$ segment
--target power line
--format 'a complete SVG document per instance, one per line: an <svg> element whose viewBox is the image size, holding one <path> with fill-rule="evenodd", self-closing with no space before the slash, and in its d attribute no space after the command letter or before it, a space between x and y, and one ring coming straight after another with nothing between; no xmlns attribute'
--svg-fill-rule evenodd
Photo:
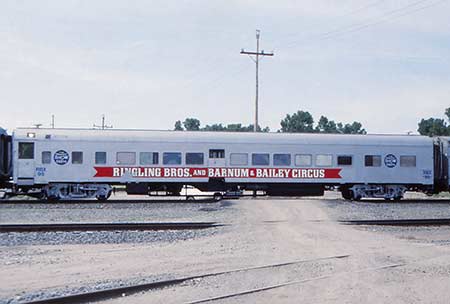
<svg viewBox="0 0 450 304"><path fill-rule="evenodd" d="M263 49L260 53L259 48L260 34L260 30L256 30L256 51L254 52L250 51L250 52L243 49L241 50L240 54L244 54L247 55L255 62L256 66L256 84L255 105L255 117L254 128L254 132L257 132L258 124L258 108L259 86L259 57L270 56L274 56L274 53L265 53ZM255 55L255 58L251 57Z"/></svg>
<svg viewBox="0 0 450 304"><path fill-rule="evenodd" d="M370 27L408 15L412 14L419 11L429 8L447 0L439 0L431 3L427 5L418 7L419 5L424 4L430 0L420 0L415 2L411 3L400 8L389 11L384 15L374 19L370 20L366 20L366 22L355 23L350 25L313 36L308 39L295 41L287 45L285 48L286 49L297 47L301 42L316 41L320 41L330 39L347 34L357 32Z"/></svg>
<svg viewBox="0 0 450 304"><path fill-rule="evenodd" d="M387 1L385 0L376 0L378 1L374 1L362 6L339 15L337 18L343 18L351 16L356 14L369 8L376 6L381 3ZM282 39L278 41L276 41L274 49L278 49L277 48L280 43L279 41L282 41L289 37L298 36L299 36L298 33L292 33L287 35ZM319 21L315 22L309 23L305 25L302 25L302 27L311 27L316 25L320 23Z"/></svg>

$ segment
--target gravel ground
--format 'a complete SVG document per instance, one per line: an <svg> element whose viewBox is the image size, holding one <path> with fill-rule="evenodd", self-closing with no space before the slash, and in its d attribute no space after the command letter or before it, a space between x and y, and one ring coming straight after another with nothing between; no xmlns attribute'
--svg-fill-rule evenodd
<svg viewBox="0 0 450 304"><path fill-rule="evenodd" d="M372 201L366 202L362 201L358 202L354 202L341 200L328 200L323 202L327 208L327 211L331 218L338 220L366 220L410 219L450 218L450 202L433 202L419 201L397 202ZM421 227L407 226L402 227L390 226L358 226L355 228L380 233L389 233L401 239L425 243L430 243L438 245L450 245L450 227L446 226L425 226Z"/></svg>
<svg viewBox="0 0 450 304"><path fill-rule="evenodd" d="M185 221L192 222L200 221L227 222L233 214L232 202L227 201L210 203L132 203L106 204L100 203L78 204L0 204L0 224L60 223L107 222L181 222ZM48 232L4 233L0 234L0 246L45 245L76 244L108 244L131 243L164 242L175 242L194 238L211 236L219 232L221 228L198 230L139 231L128 231Z"/></svg>
<svg viewBox="0 0 450 304"><path fill-rule="evenodd" d="M106 203L70 204L38 204L34 203L26 204L10 204L4 203L0 204L0 224L7 224L44 223L68 223L73 222L80 223L87 222L91 223L100 222L148 222L171 221L223 221L228 216L228 212L224 213L220 211L233 204L229 201L225 201L208 203L172 203L129 203L128 202L110 204Z"/></svg>
<svg viewBox="0 0 450 304"><path fill-rule="evenodd" d="M260 287L285 281L349 271L344 281L339 276L326 282L310 283L309 287L297 287L273 292L274 298L266 298L264 294L243 297L241 303L295 302L301 295L306 302L325 302L321 290L326 289L332 298L351 303L367 302L363 296L379 289L409 302L408 293L401 294L401 287L412 288L414 295L423 300L433 300L419 291L418 278L423 276L430 287L450 274L450 261L444 255L450 247L450 227L415 227L349 226L336 224L334 220L450 217L450 203L440 203L348 202L335 198L333 192L328 199L280 200L275 199L226 201L211 203L162 204L158 203L116 204L92 203L88 204L44 205L24 204L18 205L0 204L0 223L104 222L213 221L232 224L231 226L191 231L160 231L88 232L8 233L0 234L0 253L2 257L0 272L0 303L16 303L87 291L146 283L189 275L299 259L329 256L337 254L350 254L350 258L344 261L313 263L300 267L290 266L277 271L267 270L198 282L188 282L183 286L158 292L117 299L119 303L167 302L178 303L203 295L224 294L244 288ZM410 266L387 273L368 273L365 281L358 274L361 267L370 267L398 262L411 262ZM432 292L443 296L447 289L443 288ZM423 264L414 264L416 259L427 261ZM443 261L427 258L443 256ZM39 279L33 279L35 273L39 273ZM356 299L348 295L356 292ZM371 295L371 300L376 299L378 295ZM422 242L432 246L423 247Z"/></svg>
<svg viewBox="0 0 450 304"><path fill-rule="evenodd" d="M13 246L36 245L52 245L75 244L110 244L133 243L166 242L173 242L186 240L199 237L209 237L220 232L221 227L213 228L193 230L179 230L157 231L114 231L62 232L48 232L4 233L0 234L0 246Z"/></svg>
<svg viewBox="0 0 450 304"><path fill-rule="evenodd" d="M29 292L24 292L15 296L13 299L0 300L0 303L9 304L13 304L34 301L42 300L54 297L59 297L65 295L92 292L98 290L102 290L150 283L158 281L174 279L173 275L168 274L166 275L160 275L148 277L119 280L108 280L96 281L89 285L71 286L65 286L65 288L54 289L54 288L45 289L31 293Z"/></svg>
<svg viewBox="0 0 450 304"><path fill-rule="evenodd" d="M0 204L0 223L4 224L35 223L106 222L162 222L205 221L227 222L236 214L232 202L224 200L220 202L204 203L172 203L115 203L110 205L103 203L75 204ZM57 249L62 245L87 244L129 244L133 246L141 244L163 244L180 242L194 239L211 237L225 231L226 227L193 230L139 231L49 232L5 233L0 234L0 251L4 266L23 265L29 263L37 256L44 256L60 249L43 250L35 246L55 245ZM86 292L94 290L154 282L154 281L172 279L172 274L140 277L120 280L107 280L97 281L90 285L67 286L22 292L9 299L0 299L0 303L18 303L75 293ZM48 263L59 263L62 261L58 259Z"/></svg>
<svg viewBox="0 0 450 304"><path fill-rule="evenodd" d="M376 219L414 219L437 218L450 218L450 202L430 202L428 203L423 201L393 202L376 201L364 202L365 201L356 202L340 200L326 200L325 203L329 210L330 215L337 220L353 220Z"/></svg>

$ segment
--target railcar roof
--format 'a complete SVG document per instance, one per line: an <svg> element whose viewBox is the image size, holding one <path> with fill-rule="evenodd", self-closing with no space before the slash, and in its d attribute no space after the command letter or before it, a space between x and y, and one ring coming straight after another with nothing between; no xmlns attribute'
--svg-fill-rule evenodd
<svg viewBox="0 0 450 304"><path fill-rule="evenodd" d="M179 131L114 129L110 130L88 129L63 129L31 128L19 128L14 131L14 137L17 139L27 139L29 133L34 133L36 140L49 140L47 135L50 135L50 140L55 140L62 141L66 140L81 141L106 141L155 142L195 142L230 143L251 144L249 143L272 144L336 144L349 145L353 144L388 145L431 145L432 139L426 136L410 135L358 135L303 133L263 133L241 132L217 132L195 131Z"/></svg>

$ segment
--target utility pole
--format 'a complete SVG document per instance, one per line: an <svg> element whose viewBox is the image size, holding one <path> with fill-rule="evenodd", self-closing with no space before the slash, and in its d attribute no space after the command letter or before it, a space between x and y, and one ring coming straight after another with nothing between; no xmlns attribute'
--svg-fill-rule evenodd
<svg viewBox="0 0 450 304"><path fill-rule="evenodd" d="M259 87L259 64L260 56L264 57L265 56L274 56L274 53L265 53L263 49L260 53L259 49L260 31L261 30L256 30L256 52L252 52L246 51L242 48L240 54L244 54L249 55L250 58L255 62L256 66L256 83L255 104L255 117L254 128L254 132L257 132L258 124L258 109ZM252 57L252 56L252 55L256 57Z"/></svg>
<svg viewBox="0 0 450 304"><path fill-rule="evenodd" d="M94 123L93 127L95 128L99 128L103 130L105 129L112 128L114 127L111 125L106 125L105 122L105 116L103 113L102 118L102 122L101 126L95 125Z"/></svg>
<svg viewBox="0 0 450 304"><path fill-rule="evenodd" d="M55 116L56 115L52 114L51 121L51 126L54 130L55 126Z"/></svg>

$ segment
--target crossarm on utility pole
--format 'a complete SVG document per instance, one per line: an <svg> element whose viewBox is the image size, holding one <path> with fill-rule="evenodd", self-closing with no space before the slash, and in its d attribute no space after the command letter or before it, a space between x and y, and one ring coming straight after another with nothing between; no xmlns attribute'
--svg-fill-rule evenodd
<svg viewBox="0 0 450 304"><path fill-rule="evenodd" d="M274 56L274 53L266 53L263 51L258 53L256 52L249 52L242 50L241 50L240 54L254 55L265 56Z"/></svg>

